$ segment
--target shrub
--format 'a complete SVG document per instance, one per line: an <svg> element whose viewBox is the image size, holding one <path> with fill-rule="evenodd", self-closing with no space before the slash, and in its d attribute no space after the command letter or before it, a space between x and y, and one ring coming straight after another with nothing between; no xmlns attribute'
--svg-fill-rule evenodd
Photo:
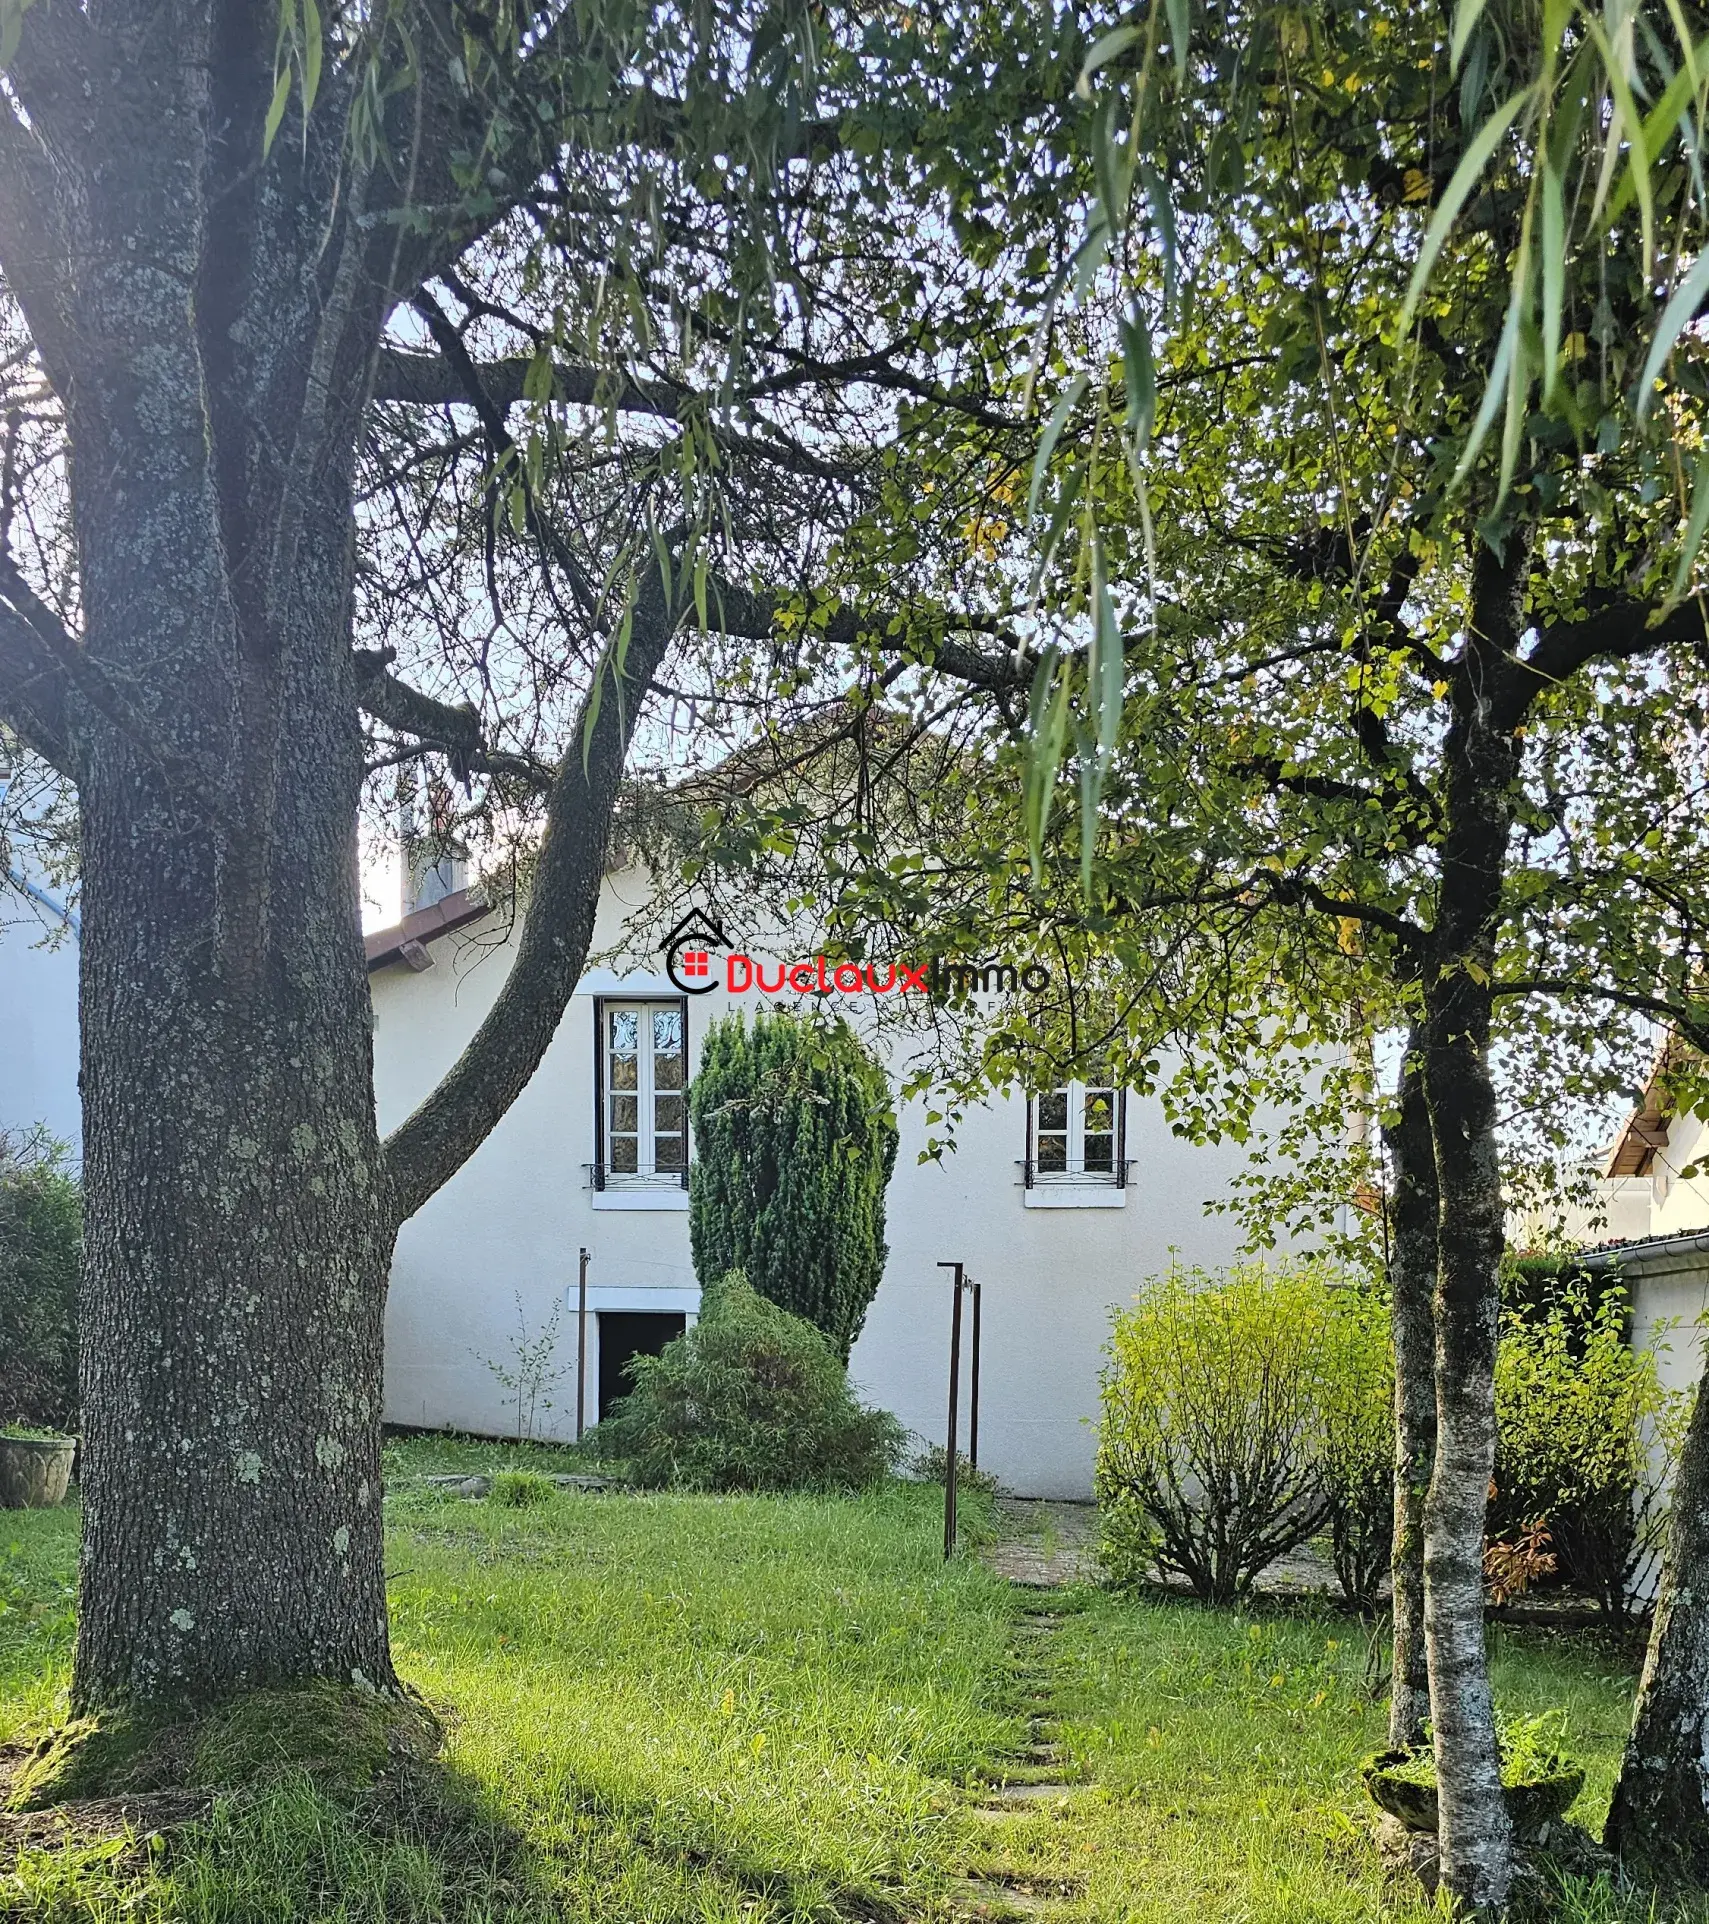
<svg viewBox="0 0 1709 1924"><path fill-rule="evenodd" d="M1545 1312L1506 1317L1496 1365L1497 1442L1496 1491L1489 1529L1501 1541L1546 1528L1560 1576L1595 1596L1603 1613L1618 1620L1628 1613L1631 1578L1660 1547L1666 1519L1665 1487L1682 1433L1689 1397L1662 1389L1652 1355L1629 1347L1625 1294L1609 1290L1594 1298L1576 1283L1568 1283Z"/></svg>
<svg viewBox="0 0 1709 1924"><path fill-rule="evenodd" d="M860 1489L894 1472L906 1435L893 1415L861 1406L849 1387L845 1369L817 1328L758 1294L739 1272L732 1272L704 1291L699 1320L654 1358L638 1358L632 1366L636 1387L592 1433L602 1458L626 1463L636 1483L710 1491L781 1491L813 1487Z"/></svg>
<svg viewBox="0 0 1709 1924"><path fill-rule="evenodd" d="M1345 1601L1364 1612L1372 1609L1392 1558L1395 1458L1393 1354L1387 1303L1373 1290L1341 1287L1327 1293L1321 1345L1315 1367L1317 1405L1322 1426L1319 1447L1328 1504L1331 1560Z"/></svg>
<svg viewBox="0 0 1709 1924"><path fill-rule="evenodd" d="M66 1147L38 1132L24 1137L0 1135L0 1420L14 1419L64 1430L75 1424L77 1409L77 1302L82 1250L81 1187L67 1171Z"/></svg>
<svg viewBox="0 0 1709 1924"><path fill-rule="evenodd" d="M1360 1399L1382 1379L1378 1410L1390 1406L1374 1318L1364 1309L1332 1302L1334 1274L1317 1260L1272 1267L1249 1263L1215 1274L1177 1264L1116 1319L1103 1384L1097 1478L1103 1559L1117 1581L1138 1579L1152 1566L1185 1576L1199 1596L1219 1603L1244 1595L1264 1568L1315 1534L1341 1510L1356 1579L1361 1580L1371 1532L1369 1473L1373 1419Z"/></svg>
<svg viewBox="0 0 1709 1924"><path fill-rule="evenodd" d="M697 1155L690 1179L690 1235L694 1266L703 1286L739 1268L762 1296L816 1325L845 1363L880 1281L886 1256L884 1195L894 1164L898 1140L885 1073L845 1022L811 1022L790 1014L759 1014L748 1028L737 1014L710 1027L689 1099Z"/></svg>

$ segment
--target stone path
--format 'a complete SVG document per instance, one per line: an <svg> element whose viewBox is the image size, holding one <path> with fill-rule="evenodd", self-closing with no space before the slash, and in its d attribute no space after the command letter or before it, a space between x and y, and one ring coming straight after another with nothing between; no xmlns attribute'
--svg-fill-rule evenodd
<svg viewBox="0 0 1709 1924"><path fill-rule="evenodd" d="M995 1505L999 1539L986 1558L995 1572L1024 1589L1049 1589L1099 1580L1101 1573L1096 1554L1097 1510L1092 1503L1000 1497ZM1262 1593L1284 1597L1330 1594L1336 1590L1335 1575L1325 1555L1309 1543L1277 1560L1257 1578L1255 1588ZM1164 1578L1165 1587L1187 1589L1184 1578Z"/></svg>
<svg viewBox="0 0 1709 1924"><path fill-rule="evenodd" d="M997 1574L1027 1589L1048 1589L1097 1579L1098 1569L1095 1552L1097 1511L1091 1503L1000 1497L995 1507L999 1539L987 1559Z"/></svg>

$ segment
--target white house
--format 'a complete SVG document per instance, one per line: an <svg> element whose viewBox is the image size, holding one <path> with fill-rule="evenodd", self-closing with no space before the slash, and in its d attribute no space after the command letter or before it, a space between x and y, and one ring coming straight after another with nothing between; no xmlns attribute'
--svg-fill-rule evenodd
<svg viewBox="0 0 1709 1924"><path fill-rule="evenodd" d="M388 1307L386 1416L397 1424L503 1434L515 1430L516 1403L486 1364L510 1365L522 1326L536 1340L556 1314L558 1382L540 1434L575 1434L579 1251L589 1251L583 1418L591 1424L623 1386L621 1368L635 1352L655 1349L695 1315L700 1295L688 1254L686 1099L706 1025L733 1007L802 1001L801 988L774 988L794 952L753 955L754 983L731 992L722 955L710 954L704 978L684 948L671 975L660 957L630 972L589 971L537 1074L481 1150L401 1232ZM952 1155L922 1166L923 1106L903 1108L902 1143L888 1197L889 1265L851 1364L862 1395L891 1409L927 1443L945 1436L951 1286L944 1262L960 1262L980 1287L979 1461L1024 1494L1090 1494L1098 1378L1111 1313L1172 1256L1214 1267L1236 1253L1234 1219L1204 1213L1244 1162L1238 1147L1195 1147L1171 1134L1157 1101L1074 1085L1033 1103L999 1096L964 1116ZM503 923L444 865L413 878L411 913L367 937L374 1005L377 1103L382 1130L408 1114L456 1058L495 996L513 954ZM0 935L0 1129L45 1124L75 1146L79 1138L76 932L56 903L14 904ZM594 951L611 948L646 884L633 869L608 879ZM971 1325L961 1395L963 1449L970 1442ZM856 1018L870 986L841 1000ZM917 985L891 984L888 996L919 994Z"/></svg>
<svg viewBox="0 0 1709 1924"><path fill-rule="evenodd" d="M1669 1113L1664 1084L1666 1052L1616 1141L1605 1168L1612 1242L1586 1255L1591 1267L1617 1266L1632 1296L1634 1345L1655 1350L1659 1379L1670 1389L1689 1389L1702 1378L1705 1356L1705 1319L1709 1317L1709 1123L1702 1118Z"/></svg>
<svg viewBox="0 0 1709 1924"><path fill-rule="evenodd" d="M631 970L588 972L536 1076L475 1157L401 1231L387 1321L387 1419L501 1434L516 1424L516 1403L486 1364L510 1362L521 1325L534 1340L557 1311L563 1377L545 1433L575 1433L579 1251L589 1251L583 1419L590 1424L624 1387L620 1368L637 1350L653 1351L694 1316L699 1298L688 1238L686 1086L708 1025L733 1007L794 1006L819 994L819 970L790 951L734 957L710 934ZM940 1163L918 1162L926 1128L920 1104L903 1108L901 1149L888 1195L888 1267L851 1361L857 1386L929 1443L945 1438L952 1284L943 1263L961 1262L982 1288L978 1460L1018 1493L1080 1497L1091 1492L1098 1379L1110 1316L1172 1253L1209 1266L1231 1259L1239 1237L1231 1219L1204 1213L1242 1163L1240 1149L1195 1147L1172 1135L1156 1101L1075 1085L1034 1102L998 1097L964 1116L956 1150ZM503 925L466 890L454 890L368 937L381 1128L390 1128L427 1094L463 1048L494 999L514 954ZM611 950L647 887L639 870L608 878L593 953ZM826 991L855 1016L874 990L845 969L843 994L828 976ZM889 983L875 975L885 995L919 994L921 985ZM972 1383L964 1378L962 1448Z"/></svg>

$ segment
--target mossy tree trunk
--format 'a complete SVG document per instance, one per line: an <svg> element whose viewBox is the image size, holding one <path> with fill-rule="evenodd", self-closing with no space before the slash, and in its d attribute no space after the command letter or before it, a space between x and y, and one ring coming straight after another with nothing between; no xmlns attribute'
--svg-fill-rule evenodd
<svg viewBox="0 0 1709 1924"><path fill-rule="evenodd" d="M465 220L450 157L473 109L456 87L447 9L407 7L423 66L386 136L409 165L364 171L344 137L359 70L329 65L312 118L263 141L280 35L277 7L187 3L158 9L34 7L7 80L27 119L0 101L0 264L64 411L82 632L71 633L0 554L0 713L77 787L81 807L83 1095L87 1233L83 1312L84 1541L73 1696L79 1708L219 1695L257 1682L323 1679L384 1689L391 1684L381 1552L381 1330L394 1231L473 1151L537 1066L586 958L627 737L672 628L653 579L637 603L626 698L609 697L555 772L523 941L493 1011L444 1086L385 1146L377 1140L356 847L363 701L405 709L415 734L472 750L469 716L413 694L352 649L353 468L375 358L389 308L506 211ZM553 132L532 122L507 157L515 180L531 180Z"/></svg>
<svg viewBox="0 0 1709 1924"><path fill-rule="evenodd" d="M1700 1883L1709 1882L1709 1383L1700 1384L1677 1467L1654 1620L1636 1700L1632 1726L1606 1824L1605 1842L1634 1874L1657 1879L1683 1874Z"/></svg>

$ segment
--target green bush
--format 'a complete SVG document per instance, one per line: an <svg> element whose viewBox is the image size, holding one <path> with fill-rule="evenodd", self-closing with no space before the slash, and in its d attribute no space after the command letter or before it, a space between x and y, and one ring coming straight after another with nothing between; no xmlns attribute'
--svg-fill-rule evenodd
<svg viewBox="0 0 1709 1924"><path fill-rule="evenodd" d="M759 1014L748 1028L737 1014L709 1028L689 1100L697 1154L690 1178L690 1237L694 1266L703 1286L739 1269L762 1296L816 1325L845 1363L882 1276L885 1259L885 1190L893 1170L898 1140L885 1073L844 1021L812 1022L790 1014Z"/></svg>
<svg viewBox="0 0 1709 1924"><path fill-rule="evenodd" d="M1320 1458L1328 1502L1331 1558L1344 1599L1360 1610L1372 1610L1392 1559L1395 1460L1394 1367L1388 1303L1376 1291L1354 1287L1338 1287L1327 1292L1321 1344L1314 1369L1316 1400L1321 1423Z"/></svg>
<svg viewBox="0 0 1709 1924"><path fill-rule="evenodd" d="M895 1471L906 1436L893 1415L861 1406L852 1394L843 1365L814 1325L768 1301L734 1270L703 1292L699 1320L654 1358L638 1358L632 1366L636 1387L592 1432L601 1457L626 1464L632 1478L641 1485L709 1491L782 1491L816 1487L858 1489Z"/></svg>
<svg viewBox="0 0 1709 1924"><path fill-rule="evenodd" d="M66 1147L38 1132L22 1137L0 1135L0 1421L20 1421L65 1430L75 1426L77 1411L77 1303L82 1250L82 1203L80 1185L67 1171Z"/></svg>
<svg viewBox="0 0 1709 1924"><path fill-rule="evenodd" d="M1683 1430L1690 1398L1661 1388L1652 1354L1632 1350L1628 1338L1629 1306L1623 1292L1604 1290L1595 1297L1573 1280L1545 1308L1505 1317L1496 1370L1498 1444L1490 1533L1497 1541L1517 1537L1533 1522L1546 1525L1559 1576L1595 1597L1603 1613L1619 1620L1628 1612L1631 1578L1660 1549L1666 1520L1665 1488Z"/></svg>
<svg viewBox="0 0 1709 1924"><path fill-rule="evenodd" d="M1330 1525L1341 1582L1353 1601L1368 1602L1387 1529L1376 1464L1391 1457L1388 1340L1376 1307L1326 1264L1314 1259L1268 1267L1255 1262L1214 1273L1177 1264L1116 1319L1103 1380L1097 1475L1103 1562L1118 1581L1136 1581L1154 1568L1186 1576L1198 1596L1220 1602L1243 1596L1261 1570Z"/></svg>

